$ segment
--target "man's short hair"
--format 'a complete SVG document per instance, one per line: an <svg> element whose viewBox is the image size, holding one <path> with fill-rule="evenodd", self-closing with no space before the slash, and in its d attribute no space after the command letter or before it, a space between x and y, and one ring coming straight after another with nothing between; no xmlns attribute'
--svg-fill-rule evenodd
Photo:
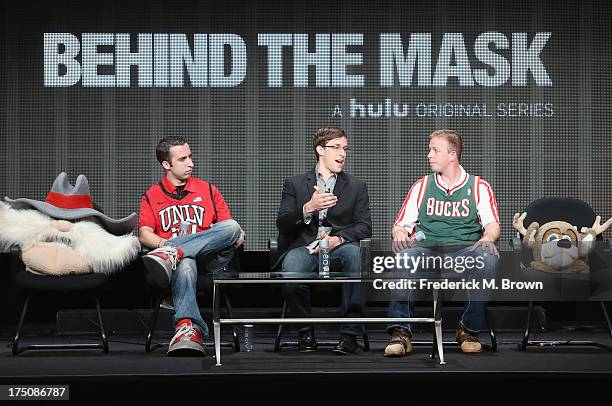
<svg viewBox="0 0 612 406"><path fill-rule="evenodd" d="M457 131L445 129L441 129L435 131L430 134L429 138L440 137L445 138L449 145L449 152L455 150L457 155L458 161L460 161L462 152L464 145L461 135Z"/></svg>
<svg viewBox="0 0 612 406"><path fill-rule="evenodd" d="M316 149L318 145L324 146L331 140L344 137L348 139L348 135L342 129L335 127L325 127L317 130L314 136L313 141L313 148L315 159L318 162L319 155Z"/></svg>
<svg viewBox="0 0 612 406"><path fill-rule="evenodd" d="M170 151L170 147L175 146L187 144L187 142L185 138L181 136L169 136L161 139L158 144L156 148L156 157L161 165L165 160L171 163Z"/></svg>

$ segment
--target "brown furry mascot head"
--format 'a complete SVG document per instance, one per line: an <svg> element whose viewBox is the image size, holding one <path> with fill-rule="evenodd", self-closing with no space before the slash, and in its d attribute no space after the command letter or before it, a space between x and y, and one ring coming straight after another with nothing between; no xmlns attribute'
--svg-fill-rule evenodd
<svg viewBox="0 0 612 406"><path fill-rule="evenodd" d="M612 223L612 218L602 224L598 215L592 227L582 227L579 233L576 226L563 221L551 221L541 225L536 222L531 223L526 230L523 223L527 213L520 215L516 213L513 220L513 226L523 237L523 244L532 250L534 259L530 265L532 269L547 272L578 273L590 272L590 267L583 259L593 250L596 236L604 232Z"/></svg>
<svg viewBox="0 0 612 406"><path fill-rule="evenodd" d="M0 202L0 246L7 247L16 246L20 248L23 261L28 271L39 274L54 275L77 274L94 272L107 274L118 271L137 256L140 246L137 237L130 235L135 225L136 213L119 220L114 220L95 209L89 191L87 178L80 174L74 186L68 182L67 173L61 173L54 181L52 188L44 202L30 199L10 199L5 196L5 203Z"/></svg>

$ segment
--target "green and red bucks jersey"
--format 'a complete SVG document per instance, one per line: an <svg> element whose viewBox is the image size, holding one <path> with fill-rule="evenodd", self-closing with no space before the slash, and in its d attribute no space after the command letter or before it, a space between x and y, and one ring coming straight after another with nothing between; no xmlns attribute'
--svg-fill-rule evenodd
<svg viewBox="0 0 612 406"><path fill-rule="evenodd" d="M436 244L447 245L473 243L481 239L482 228L477 211L476 193L478 193L479 177L470 175L467 176L467 181L449 190L442 190L442 186L436 185L436 175L425 176L421 185L425 185L425 191L421 190L421 196L419 206L417 230L423 231L426 237L425 244Z"/></svg>

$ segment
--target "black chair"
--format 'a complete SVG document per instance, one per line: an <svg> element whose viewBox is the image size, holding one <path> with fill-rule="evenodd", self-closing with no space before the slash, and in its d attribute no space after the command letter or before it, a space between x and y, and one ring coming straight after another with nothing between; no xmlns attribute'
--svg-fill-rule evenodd
<svg viewBox="0 0 612 406"><path fill-rule="evenodd" d="M368 269L363 267L369 267L371 262L370 253L370 239L360 241L360 248L362 269ZM282 337L284 324L279 324L278 327L273 351L278 352L282 346L296 346L298 342L291 341L283 342ZM278 242L277 238L269 238L268 247L270 251L270 267L274 266L278 260L279 257ZM363 351L369 351L370 346L366 324L362 324ZM317 340L318 344L325 346L326 345L336 345L338 341L322 340ZM281 313L281 318L286 318L288 307L286 301L283 301L283 305ZM359 317L364 317L363 309ZM331 265L333 268L333 261Z"/></svg>
<svg viewBox="0 0 612 406"><path fill-rule="evenodd" d="M94 273L78 275L49 276L45 275L39 275L26 271L23 263L20 258L20 250L14 247L11 251L11 261L16 283L26 290L26 296L19 320L16 333L12 343L12 354L17 355L27 350L87 349L102 349L104 353L110 352L106 333L104 328L99 297L100 292L108 280L107 274ZM99 331L101 343L40 344L34 344L23 347L18 347L31 297L42 292L49 292L60 295L81 293L87 295L95 301L97 313Z"/></svg>
<svg viewBox="0 0 612 406"><path fill-rule="evenodd" d="M153 289L154 302L150 325L149 324L145 345L145 350L148 354L155 348L162 346L162 344L152 344L152 340L155 330L156 324L163 299L171 294L170 287L161 287L155 284L143 263L146 283ZM198 264L197 295L202 297L208 293L212 296L213 286L213 275L200 270L206 270L206 258L202 257L197 257ZM232 329L232 342L222 342L221 346L228 347L232 347L235 352L240 352L239 338L237 330L234 326ZM240 271L240 255L243 250L243 245L236 252L232 260L228 266L229 270L236 271ZM230 300L227 294L223 292L222 297L224 309L227 313L227 317L232 318L232 308ZM150 250L143 248L141 255L146 254Z"/></svg>
<svg viewBox="0 0 612 406"><path fill-rule="evenodd" d="M551 221L565 221L577 227L579 232L582 227L592 227L597 216L592 207L582 200L567 198L552 197L535 200L524 210L527 214L523 222L526 228L533 222L537 222L541 225ZM609 349L609 346L594 341L574 340L539 340L533 341L529 340L531 318L534 307L534 301L530 300L528 304L526 323L520 348L524 350L529 346L539 347L565 345L589 345ZM513 251L514 267L533 271L530 264L533 259L531 249L522 249L522 234L518 233L510 242ZM600 304L611 338L612 336L612 326L604 300ZM597 235L597 241L603 242L602 235ZM591 258L587 258L587 262L592 265Z"/></svg>

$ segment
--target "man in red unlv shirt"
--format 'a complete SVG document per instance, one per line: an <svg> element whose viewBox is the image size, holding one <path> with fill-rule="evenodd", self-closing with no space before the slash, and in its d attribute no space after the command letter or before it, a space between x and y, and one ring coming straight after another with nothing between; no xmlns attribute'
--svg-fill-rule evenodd
<svg viewBox="0 0 612 406"><path fill-rule="evenodd" d="M164 287L171 283L173 303L175 308L175 334L169 345L168 356L200 356L205 354L202 337L208 335L208 328L199 311L196 298L197 267L195 257L202 255L207 258L207 271L218 272L229 263L235 251L244 241L244 234L238 223L232 219L230 211L223 197L216 187L205 181L192 177L193 164L191 151L185 139L177 136L163 138L158 144L156 150L157 159L165 170L165 175L160 182L149 188L142 198L140 212L139 238L142 244L155 249L142 257L151 278L158 286Z"/></svg>

